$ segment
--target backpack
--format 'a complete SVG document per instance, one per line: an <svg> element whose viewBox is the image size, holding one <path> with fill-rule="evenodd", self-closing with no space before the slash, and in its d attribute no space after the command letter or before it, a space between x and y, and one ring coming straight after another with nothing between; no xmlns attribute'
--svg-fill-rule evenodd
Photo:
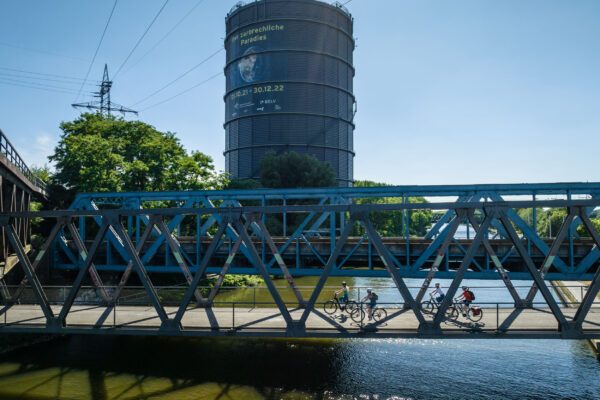
<svg viewBox="0 0 600 400"><path fill-rule="evenodd" d="M470 290L469 290L466 292L470 295L471 299L469 300L473 301L475 300L475 296L473 292Z"/></svg>
<svg viewBox="0 0 600 400"><path fill-rule="evenodd" d="M373 292L372 294L371 301L376 301L378 300L378 296L377 294Z"/></svg>

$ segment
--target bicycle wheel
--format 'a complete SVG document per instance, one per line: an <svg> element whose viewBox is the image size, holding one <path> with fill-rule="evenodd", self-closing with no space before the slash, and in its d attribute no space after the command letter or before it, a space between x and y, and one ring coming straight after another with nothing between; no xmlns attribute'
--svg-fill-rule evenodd
<svg viewBox="0 0 600 400"><path fill-rule="evenodd" d="M351 319L356 323L360 323L364 320L365 314L365 313L362 309L358 308L354 309L350 315L351 315Z"/></svg>
<svg viewBox="0 0 600 400"><path fill-rule="evenodd" d="M469 308L467 315L468 319L472 321L473 322L477 322L481 320L483 316L483 310L479 308L479 312L476 316L473 312L473 308Z"/></svg>
<svg viewBox="0 0 600 400"><path fill-rule="evenodd" d="M446 318L451 320L455 320L458 318L459 314L459 313L458 309L454 306L449 306L449 307L446 311L446 315L445 313Z"/></svg>
<svg viewBox="0 0 600 400"><path fill-rule="evenodd" d="M345 310L348 314L352 314L353 311L359 307L358 304L354 301L348 301L345 306Z"/></svg>
<svg viewBox="0 0 600 400"><path fill-rule="evenodd" d="M433 314L435 309L435 306L433 302L431 301L426 301L421 304L422 310L424 312L429 314Z"/></svg>
<svg viewBox="0 0 600 400"><path fill-rule="evenodd" d="M385 319L387 316L387 312L385 309L381 308L375 308L372 315L375 322L379 322L381 320Z"/></svg>
<svg viewBox="0 0 600 400"><path fill-rule="evenodd" d="M324 303L324 311L325 313L330 315L334 314L337 310L337 306L336 302L332 300L329 300Z"/></svg>

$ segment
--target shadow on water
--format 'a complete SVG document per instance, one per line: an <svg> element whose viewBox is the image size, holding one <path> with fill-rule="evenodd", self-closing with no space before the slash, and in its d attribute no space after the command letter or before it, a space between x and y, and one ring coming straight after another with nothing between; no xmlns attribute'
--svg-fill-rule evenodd
<svg viewBox="0 0 600 400"><path fill-rule="evenodd" d="M600 365L584 341L460 340L374 340L370 339L341 341L294 340L206 339L109 336L72 336L30 346L0 357L0 399L88 399L99 400L120 399L205 399L209 400L262 399L272 400L313 399L325 400L388 399L534 399L598 399Z"/></svg>
<svg viewBox="0 0 600 400"><path fill-rule="evenodd" d="M237 399L326 398L314 393L326 393L327 387L337 379L336 374L340 369L339 360L344 359L340 353L339 341L300 341L229 339L190 339L184 338L71 336L59 338L51 342L33 346L7 354L0 359L0 399L39 399L90 398L96 400L123 399L170 398Z"/></svg>

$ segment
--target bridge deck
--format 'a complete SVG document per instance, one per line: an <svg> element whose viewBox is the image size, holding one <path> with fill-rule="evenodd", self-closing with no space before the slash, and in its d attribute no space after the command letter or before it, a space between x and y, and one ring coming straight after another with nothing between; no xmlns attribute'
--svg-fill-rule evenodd
<svg viewBox="0 0 600 400"><path fill-rule="evenodd" d="M249 305L206 308L192 308L187 311L182 321L183 331L175 332L160 330L161 322L154 309L147 306L118 306L115 310L100 306L77 305L73 307L67 318L64 333L160 335L213 336L225 335L259 337L365 337L431 337L419 334L417 320L412 311L399 308L387 308L389 320L377 325L366 323L362 326L338 311L334 316L329 316L318 310L312 313L307 320L305 332L293 334L286 332L286 323L277 308L255 308ZM508 330L503 332L498 331L498 327L516 311L512 308L485 307L482 321L472 323L461 317L456 321L448 320L442 323L442 334L434 337L501 338L560 338L556 320L548 308L522 309ZM14 305L4 315L4 320L0 321L0 332L30 332L45 330L45 318L37 305ZM583 325L584 338L600 338L600 307L593 307ZM293 318L298 321L303 309L290 310ZM568 319L573 319L575 309L562 309ZM178 310L174 307L165 307L171 318ZM52 306L56 316L60 311L60 306ZM433 315L426 315L430 321Z"/></svg>

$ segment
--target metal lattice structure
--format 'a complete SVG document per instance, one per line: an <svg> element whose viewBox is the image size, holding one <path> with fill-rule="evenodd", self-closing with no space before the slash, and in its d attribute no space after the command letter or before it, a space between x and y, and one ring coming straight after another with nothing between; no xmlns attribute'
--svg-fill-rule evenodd
<svg viewBox="0 0 600 400"><path fill-rule="evenodd" d="M574 200L490 201L378 204L318 204L237 206L223 201L219 207L192 207L141 209L135 207L121 208L2 214L0 221L19 259L25 278L19 287L4 300L5 332L37 331L61 332L181 335L205 335L238 334L244 336L326 336L349 337L364 335L391 337L527 337L600 338L600 313L592 307L600 288L600 271L597 260L583 272L577 273L578 265L570 265L561 258L558 251L576 222L582 225L591 238L586 259L600 247L600 234L588 217L590 211L600 206L600 199ZM352 275L361 269L346 267L339 261L355 229L361 229L382 263L366 272L391 278L402 300L386 318L375 323L348 327L322 314L319 309L319 296L331 275ZM295 269L287 264L266 223L268 216L283 213L318 216L344 215L343 226L330 239L334 245L323 266L309 268L320 279L308 296L302 294L294 283ZM393 254L381 233L374 227L374 213L422 210L445 210L451 215L446 226L429 245L427 263L415 274L413 265L405 264ZM508 313L496 306L496 323L485 327L468 324L447 326L446 314L462 281L470 273L491 279L489 272L503 282L514 301ZM233 269L234 260L244 259L248 266L242 272L260 274L272 299L268 317L252 319L252 310L246 310L245 323L236 326L235 303L232 308L232 323L223 325L215 297L226 274L239 272ZM549 247L541 262L535 263L525 239L526 232L514 214L520 208L566 208L567 215L555 237L545 242ZM36 272L57 238L72 251L76 262L76 277L61 300L50 301ZM149 250L162 244L169 249L185 282L176 300L165 301L152 281L152 275L148 266L156 253L147 260ZM12 224L13 218L48 217L56 221L50 235L34 255L28 257ZM527 295L523 297L513 287L514 274L508 270L494 250L492 231L505 236L522 262L524 269L517 277L527 276L533 283ZM588 276L591 282L581 302L569 310L561 307L551 294L546 279L573 280ZM208 243L201 253L198 265L193 266L178 239L178 232L189 217L202 227ZM115 307L134 272L143 286L147 306L127 311L138 316L132 320L117 320ZM462 221L470 221L474 236L466 246L458 266L450 270L440 271L454 232ZM97 268L106 256L108 242L114 248L121 247L123 268L118 285L105 285ZM427 315L420 306L432 280L442 276L452 277L452 281L436 313ZM98 292L96 314L74 303L87 278ZM33 293L34 303L39 306L41 315L30 315L19 309L19 300L27 288ZM201 293L199 283L212 266L220 276L211 293ZM480 248L486 252L492 261L489 271L470 271ZM515 323L521 315L535 311L539 322L529 329ZM284 276L293 298L285 301L272 275ZM421 276L425 278L418 293L412 294L405 281L407 276ZM227 257L218 267L214 264L217 252L224 242L229 242ZM261 320L279 320L268 327L261 327ZM542 305L533 301L537 291L542 296ZM139 220L141 229L137 232L130 221ZM81 230L81 221L92 222L92 226ZM86 241L84 233L93 233L93 241ZM106 321L112 312L114 317L112 325ZM261 254L262 243L269 251ZM568 266L562 271L560 260ZM6 319L11 311L14 318Z"/></svg>
<svg viewBox="0 0 600 400"><path fill-rule="evenodd" d="M439 277L452 278L472 239L471 232L479 220L463 215L458 218L451 202L446 209L438 205L434 209L443 214L420 238L411 233L410 213L423 207L409 202L412 198L423 196L433 202L447 202L452 198L458 203L480 204L511 199L534 201L541 198L570 199L576 198L593 199L600 198L600 183L572 183L568 184L533 184L385 187L363 188L220 191L80 194L70 209L92 211L113 208L140 210L157 205L205 210L210 213L225 207L260 206L277 206L276 212L262 215L260 222L278 228L272 239L282 257L292 268L295 276L318 275L335 248L338 237L348 222L347 212L331 207L373 203L373 212L384 212L383 218L388 218L395 207L407 206L396 210L396 218L402 218L403 230L398 238L384 235L385 242L399 265L405 265L404 276L424 278L437 252L444 248L444 261L439 267ZM550 279L591 279L595 265L600 258L600 252L589 239L580 238L576 228L581 225L580 217L574 217L563 245L558 250L560 257L554 259L549 275ZM201 217L188 217L177 215L167 221L168 228L175 233L183 255L193 272L197 269L209 244L210 232L215 230L221 218L218 214ZM509 265L513 279L525 279L529 277L525 264L499 223L494 221L495 238L489 242L497 258L480 249L474 257L474 268L466 273L468 278L497 279L497 264ZM385 275L381 269L381 261L363 229L354 229L334 268L333 275L374 277ZM529 255L537 262L542 262L551 249L552 238L541 237L536 228L536 208L532 209L532 221L524 221L514 208L506 211L521 235ZM173 253L162 239L145 248L142 257L149 271L171 273L180 271ZM126 251L110 231L105 258L98 266L99 270L122 271ZM261 236L257 222L250 225L262 260L270 274L280 275L268 242ZM65 237L61 236L54 254L53 268L73 269L78 263ZM226 257L237 236L231 229L226 231L227 240L220 243L215 260L209 261L208 273L220 272L219 262ZM127 218L127 229L137 244L149 218L142 213ZM78 227L85 242L89 223L97 227L100 219L80 219ZM240 263L231 266L231 273L254 273L251 265ZM306 209L290 213L295 204L319 206L314 210ZM459 240L455 234L459 226L466 228L466 236ZM241 244L240 251L249 258L247 246ZM377 204L378 199L389 199L393 204ZM592 206L586 209L587 215L594 211ZM344 268L363 265L368 268Z"/></svg>

